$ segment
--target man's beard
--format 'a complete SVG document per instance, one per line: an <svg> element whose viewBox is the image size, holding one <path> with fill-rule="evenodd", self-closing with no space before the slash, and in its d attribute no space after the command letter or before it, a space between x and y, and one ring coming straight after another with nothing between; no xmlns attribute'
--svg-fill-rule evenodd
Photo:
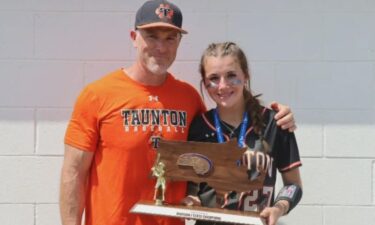
<svg viewBox="0 0 375 225"><path fill-rule="evenodd" d="M164 75L166 74L168 69L171 66L169 65L163 64L159 64L155 62L148 62L147 65L148 70L152 73L158 75Z"/></svg>

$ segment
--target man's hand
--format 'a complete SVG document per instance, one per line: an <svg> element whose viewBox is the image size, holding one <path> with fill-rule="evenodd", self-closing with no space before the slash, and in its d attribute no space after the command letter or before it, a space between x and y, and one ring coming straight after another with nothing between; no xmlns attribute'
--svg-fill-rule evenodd
<svg viewBox="0 0 375 225"><path fill-rule="evenodd" d="M277 112L274 118L277 121L277 125L281 127L282 129L287 130L290 132L292 132L296 130L297 126L296 126L293 113L291 111L290 107L280 104L276 102L272 102L271 104L271 108Z"/></svg>

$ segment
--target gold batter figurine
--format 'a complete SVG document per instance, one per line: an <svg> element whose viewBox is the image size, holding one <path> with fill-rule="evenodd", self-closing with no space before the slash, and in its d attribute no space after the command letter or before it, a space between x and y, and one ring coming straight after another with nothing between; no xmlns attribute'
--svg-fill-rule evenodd
<svg viewBox="0 0 375 225"><path fill-rule="evenodd" d="M156 177L157 179L155 186L155 190L154 195L155 205L163 205L163 203L165 200L165 199L166 180L164 176L165 172L165 165L164 163L159 161L160 159L160 155L158 152L157 158L153 167L151 168L152 172L152 176Z"/></svg>

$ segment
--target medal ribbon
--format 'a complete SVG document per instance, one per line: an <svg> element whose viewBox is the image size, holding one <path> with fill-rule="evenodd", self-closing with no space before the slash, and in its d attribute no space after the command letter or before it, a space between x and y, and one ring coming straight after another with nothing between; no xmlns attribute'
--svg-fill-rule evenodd
<svg viewBox="0 0 375 225"><path fill-rule="evenodd" d="M246 146L245 142L246 130L248 123L249 119L248 118L248 113L246 112L244 112L242 121L241 126L240 133L238 139L238 146L243 148L244 147ZM218 143L222 143L224 142L224 138L221 125L220 124L219 115L217 109L217 107L214 111L214 119Z"/></svg>

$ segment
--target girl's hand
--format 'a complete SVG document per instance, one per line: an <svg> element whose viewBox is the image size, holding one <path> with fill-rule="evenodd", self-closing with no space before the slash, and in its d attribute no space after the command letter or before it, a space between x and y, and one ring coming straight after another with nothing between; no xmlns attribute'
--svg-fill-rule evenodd
<svg viewBox="0 0 375 225"><path fill-rule="evenodd" d="M278 202L274 206L270 207L266 207L260 214L261 217L266 220L266 224L269 225L276 225L277 222L280 217L284 215L287 211L287 207L286 205Z"/></svg>
<svg viewBox="0 0 375 225"><path fill-rule="evenodd" d="M201 206L201 204L200 200L197 196L190 195L186 196L183 200L182 198L181 203L182 205L191 206Z"/></svg>

